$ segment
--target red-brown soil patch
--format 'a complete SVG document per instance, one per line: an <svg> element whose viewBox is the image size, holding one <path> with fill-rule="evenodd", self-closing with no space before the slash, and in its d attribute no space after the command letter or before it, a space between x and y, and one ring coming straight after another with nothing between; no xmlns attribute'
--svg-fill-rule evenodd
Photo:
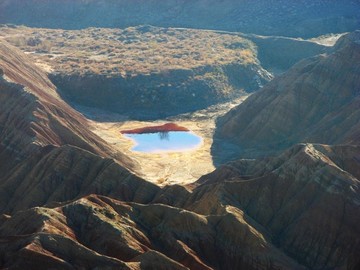
<svg viewBox="0 0 360 270"><path fill-rule="evenodd" d="M180 131L188 131L190 130L186 128L178 125L174 123L169 123L162 125L145 127L134 129L128 130L124 130L120 132L123 134L137 134L156 133L161 132Z"/></svg>

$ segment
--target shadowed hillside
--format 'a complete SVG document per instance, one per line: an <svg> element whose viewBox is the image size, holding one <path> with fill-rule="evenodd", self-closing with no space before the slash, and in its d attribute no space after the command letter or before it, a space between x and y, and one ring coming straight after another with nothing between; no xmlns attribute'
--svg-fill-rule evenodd
<svg viewBox="0 0 360 270"><path fill-rule="evenodd" d="M109 29L91 28L73 31L9 26L0 27L0 33L7 41L35 58L37 65L45 71L64 97L71 103L129 115L139 119L154 119L205 108L212 105L227 101L259 89L274 77L263 66L274 73L283 72L291 67L294 63L305 58L329 51L329 47L305 40L280 37L267 37L215 31L171 28L160 28L147 25L122 29Z"/></svg>
<svg viewBox="0 0 360 270"><path fill-rule="evenodd" d="M297 145L273 158L254 160L241 160L225 165L188 187L175 185L161 188L135 176L124 167L131 167L131 161L119 154L112 158L108 146L87 129L87 120L64 103L44 73L32 64L29 57L2 41L0 63L2 72L1 97L9 105L0 107L1 123L1 171L7 173L0 176L0 267L8 269L74 269L96 267L111 269L184 269L218 270L243 269L357 269L360 263L358 258L360 233L358 226L360 196L359 191L359 147L354 145L335 146L312 144ZM353 41L344 38L340 43L352 45Z"/></svg>
<svg viewBox="0 0 360 270"><path fill-rule="evenodd" d="M359 28L360 19L359 15L360 3L355 0L320 0L316 1L308 0L293 1L283 0L243 0L239 1L229 0L201 0L189 1L167 0L152 0L148 1L140 0L110 0L102 1L90 0L86 1L78 0L32 0L28 1L16 0L0 0L0 23L6 23L23 24L35 27L60 28L67 29L79 29L89 27L125 27L146 24L165 27L178 27L210 29L233 31L266 35L277 35L295 37L313 37L328 33L352 31Z"/></svg>
<svg viewBox="0 0 360 270"><path fill-rule="evenodd" d="M60 93L70 102L85 106L103 109L114 112L131 115L141 119L154 119L200 109L241 96L248 92L256 90L272 78L272 75L262 68L257 57L256 45L247 39L237 35L188 29L160 28L149 26L142 26L123 29L108 29L92 28L75 31L2 26L0 35L9 42L27 53L31 53L36 60L37 65L49 73L50 79L58 88Z"/></svg>
<svg viewBox="0 0 360 270"><path fill-rule="evenodd" d="M286 73L276 78L260 91L253 95L240 105L218 120L218 129L213 147L214 156L218 156L220 162L238 157L249 157L270 155L282 150L296 143L303 142L310 142L330 144L359 144L360 131L360 94L359 90L360 80L360 46L359 42L360 32L356 31L342 37L334 47L333 52L304 60L294 66ZM233 151L226 152L229 146Z"/></svg>
<svg viewBox="0 0 360 270"><path fill-rule="evenodd" d="M0 25L0 269L18 270L79 269L170 270L359 270L360 265L360 31L319 36L326 33L343 32L359 28L360 1L214 0L132 0L28 0L0 0L0 22L29 25ZM201 147L181 153L131 153L134 142L126 139L121 133L149 133L169 130L189 131L202 137ZM99 121L88 119L74 108L82 108ZM162 119L155 121L133 121L131 117L145 119Z"/></svg>

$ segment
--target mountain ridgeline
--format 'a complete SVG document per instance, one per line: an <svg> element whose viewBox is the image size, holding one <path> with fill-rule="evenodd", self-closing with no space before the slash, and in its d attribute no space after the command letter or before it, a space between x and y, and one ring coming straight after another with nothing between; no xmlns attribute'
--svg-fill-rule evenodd
<svg viewBox="0 0 360 270"><path fill-rule="evenodd" d="M2 72L1 89L3 102L10 105L1 107L1 171L8 172L0 178L1 201L0 238L0 266L9 269L73 269L95 267L114 269L254 269L357 269L360 264L358 256L360 249L359 241L360 167L359 149L356 132L344 130L336 135L342 145L298 144L274 157L248 160L243 159L221 166L211 174L204 176L188 188L176 185L161 188L134 175L130 170L136 170L136 165L118 153L114 155L107 144L95 136L88 127L86 119L71 108L56 94L55 87L24 53L2 41L1 68ZM324 67L324 61L337 62L337 66L357 71L358 36L356 32L343 38L333 53L303 62L251 97L222 120L233 115L257 97L272 91L272 85L282 85L298 69L310 79L312 67ZM339 96L344 98L332 107L336 119L338 107L356 102L358 96L349 91ZM357 73L346 80L344 87L357 85ZM308 81L302 80L304 90L309 86ZM320 89L307 94L319 95ZM302 66L309 64L305 74ZM357 114L359 106L350 111ZM332 72L330 64L326 72ZM352 57L344 58L350 52Z"/></svg>
<svg viewBox="0 0 360 270"><path fill-rule="evenodd" d="M308 40L280 37L269 37L217 31L155 27L146 25L121 29L111 29L91 28L79 30L67 30L34 28L6 25L0 29L5 40L28 54L30 51L36 62L48 73L51 80L65 99L72 104L95 108L122 114L139 119L155 119L190 112L233 99L256 90L260 88L273 78L273 74L284 72L299 60L329 51L330 47Z"/></svg>
<svg viewBox="0 0 360 270"><path fill-rule="evenodd" d="M355 31L339 39L332 52L314 57L301 61L284 74L276 78L260 91L254 94L243 103L218 120L217 138L214 148L214 156L224 154L225 161L231 159L238 155L244 157L258 157L275 154L296 143L307 142L330 144L360 144L360 110L360 94L359 90L360 80L360 31ZM225 150L231 145L234 150L231 154Z"/></svg>
<svg viewBox="0 0 360 270"><path fill-rule="evenodd" d="M358 1L329 1L197 0L193 1L67 0L0 0L0 33L0 269L24 269L35 270L58 269L195 270L322 270L327 269L360 270L360 38ZM116 146L124 142L98 130L102 123L88 119L74 108L100 109L123 114L127 117L161 119L168 116L183 117L189 122L195 119L182 115L250 93L249 97L217 120L211 151L216 169L190 184L159 186L142 177L140 162ZM154 131L163 125L132 126L128 131L119 120L110 131L120 138L122 132ZM309 40L304 38L343 31L353 31L340 35L331 35ZM174 153L165 153L165 157L175 164ZM321 40L337 40L336 45L321 43ZM206 113L198 112L199 117L207 117ZM206 112L215 114L211 106Z"/></svg>
<svg viewBox="0 0 360 270"><path fill-rule="evenodd" d="M307 38L329 33L339 33L359 29L360 19L359 15L360 3L355 0L320 0L316 1L306 0L293 1L281 0L244 0L240 1L230 0L201 0L189 1L167 0L109 0L105 1L91 0L31 0L27 1L17 0L0 0L0 23L7 23L22 24L34 27L73 29L80 29L90 27L99 27L122 28L146 24L164 27L178 27L232 31L257 34Z"/></svg>

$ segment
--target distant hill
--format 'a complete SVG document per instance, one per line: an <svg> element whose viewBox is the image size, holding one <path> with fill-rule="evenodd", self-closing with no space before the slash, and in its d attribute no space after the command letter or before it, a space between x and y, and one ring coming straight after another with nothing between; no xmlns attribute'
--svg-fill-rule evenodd
<svg viewBox="0 0 360 270"><path fill-rule="evenodd" d="M266 35L280 35L292 37L313 37L328 33L352 31L360 27L360 2L355 0L319 0L315 1L309 0L290 1L286 0L243 0L239 1L233 0L196 0L192 1L164 0L86 0L26 0L0 0L0 23L11 23L39 27L71 29L76 29L90 27L124 27L145 24L167 27L179 27L213 29L245 32Z"/></svg>
<svg viewBox="0 0 360 270"><path fill-rule="evenodd" d="M137 118L156 118L191 111L231 99L259 89L274 77L268 71L279 73L288 69L299 60L328 51L331 47L318 44L307 40L283 37L250 35L239 33L193 29L163 28L146 25L122 29L96 28L89 28L81 30L64 30L5 25L0 28L0 37L34 57L38 66L48 73L52 81L67 99L74 103L120 113L125 113ZM266 71L262 66L266 66Z"/></svg>
<svg viewBox="0 0 360 270"><path fill-rule="evenodd" d="M238 35L193 29L162 28L149 26L141 26L122 29L91 28L71 31L67 30L4 26L0 28L0 36L25 52L30 52L39 66L47 72L52 81L66 98L72 102L90 107L94 107L142 118L155 118L178 114L204 108L210 105L229 100L255 90L272 79L272 75L262 68L257 57L256 45L249 40Z"/></svg>

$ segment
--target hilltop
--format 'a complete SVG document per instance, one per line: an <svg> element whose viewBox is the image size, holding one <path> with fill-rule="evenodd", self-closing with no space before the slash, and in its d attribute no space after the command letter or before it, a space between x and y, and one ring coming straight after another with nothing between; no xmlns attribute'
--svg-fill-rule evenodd
<svg viewBox="0 0 360 270"><path fill-rule="evenodd" d="M360 68L360 57L359 30L340 38L331 52L306 59L293 66L290 70L272 81L260 91L254 94L243 103L229 112L223 117L218 119L216 136L219 140L213 145L215 155L221 152L229 157L238 155L244 157L264 156L271 155L287 148L296 143L307 142L327 144L359 144L360 94L359 90L360 80L359 72ZM221 150L227 145L234 150L231 154Z"/></svg>
<svg viewBox="0 0 360 270"><path fill-rule="evenodd" d="M282 72L301 59L328 51L329 47L308 40L278 37L269 37L217 31L155 27L147 25L122 29L92 28L77 30L67 30L36 28L31 28L20 26L2 25L0 36L32 57L37 65L46 72L65 98L73 104L96 108L128 115L141 119L156 119L202 109L215 104L228 101L259 89L274 77L267 69L274 73Z"/></svg>
<svg viewBox="0 0 360 270"><path fill-rule="evenodd" d="M50 78L67 100L76 104L134 116L141 119L147 118L152 119L192 111L235 98L257 89L271 79L272 75L262 68L257 57L256 45L249 40L238 35L201 30L164 28L142 26L120 29L91 28L80 30L60 30L2 26L0 35L6 40L31 56L40 68L49 74Z"/></svg>

